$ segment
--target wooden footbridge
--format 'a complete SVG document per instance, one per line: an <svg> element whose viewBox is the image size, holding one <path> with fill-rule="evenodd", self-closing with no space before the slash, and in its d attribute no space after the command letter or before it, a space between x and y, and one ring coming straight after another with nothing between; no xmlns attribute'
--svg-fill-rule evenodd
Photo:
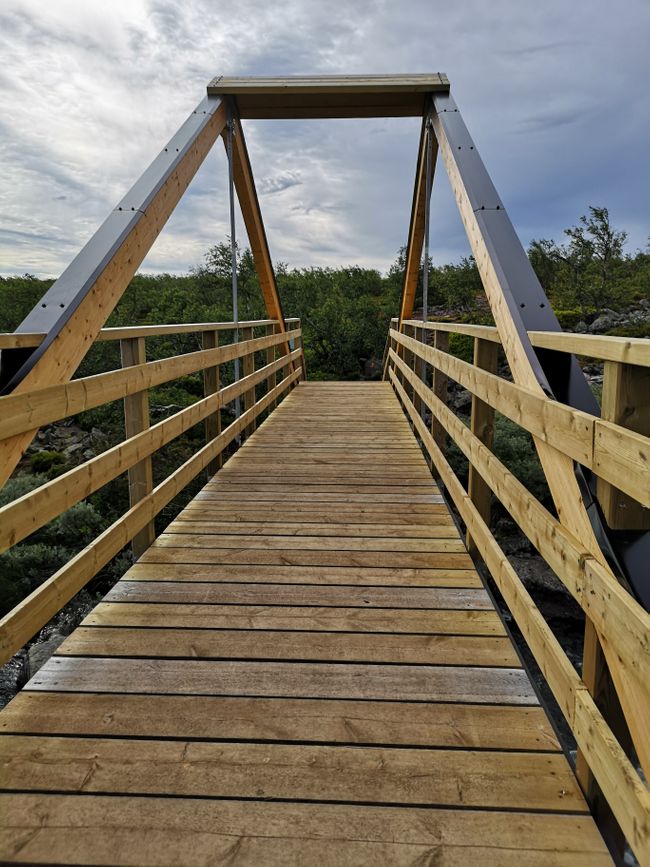
<svg viewBox="0 0 650 867"><path fill-rule="evenodd" d="M0 715L0 861L73 864L280 864L593 865L623 863L627 847L645 867L650 864L649 596L650 419L647 400L650 354L647 341L562 334L441 76L317 79L217 79L208 96L14 335L1 335L3 396L0 400L0 448L5 480L39 428L115 400L124 399L125 440L0 509L0 550L9 548L122 474L129 473L130 509L1 621L2 661L16 653L126 545L132 544L136 562ZM423 116L400 317L390 323L382 383L311 382L306 375L300 321L283 317L243 135L241 118ZM261 321L105 328L103 324L213 142L222 134L270 319ZM414 320L413 309L423 249L427 251L429 195L438 148L448 171L494 316L495 327ZM582 665L574 667L489 528L491 495L499 499L586 614ZM533 436L555 506L554 514L535 498L491 451L495 411L513 420ZM149 416L148 389L199 372L205 384L202 399L153 425ZM510 633L513 622L578 745L575 764L560 739ZM168 477L153 484L155 452L199 425L205 426L205 443ZM120 342L122 368L75 379L79 363L95 340ZM198 335L201 349L147 361L147 340L165 334ZM603 406L594 403L574 355L604 361ZM201 474L208 482L166 527L160 512ZM473 394L469 427L446 404L450 379ZM449 333L469 335L474 341L474 364L449 352ZM469 461L467 486L453 471L445 454L452 440Z"/></svg>

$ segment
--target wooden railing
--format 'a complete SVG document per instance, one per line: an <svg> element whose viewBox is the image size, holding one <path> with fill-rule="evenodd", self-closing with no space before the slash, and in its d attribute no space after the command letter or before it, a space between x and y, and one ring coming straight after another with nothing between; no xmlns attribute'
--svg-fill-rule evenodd
<svg viewBox="0 0 650 867"><path fill-rule="evenodd" d="M286 321L287 331L280 333L277 322L269 320L235 323L210 323L102 329L101 340L119 340L123 368L0 398L0 441L21 434L119 399L124 399L125 440L35 489L0 509L0 552L10 548L123 473L128 472L130 509L0 620L0 665L19 650L130 541L137 557L154 541L154 517L203 470L217 471L224 448L252 432L260 415L273 410L279 399L305 375L300 322L294 318ZM148 390L163 383L202 371L205 397L151 426ZM154 488L151 460L154 453L199 423L204 421L207 443ZM145 338L198 332L202 340L202 350L146 362ZM236 359L242 360L242 377L222 387L219 368ZM241 413L222 431L220 410L241 398ZM25 346L25 335L0 335L0 347ZM225 332L231 342L219 346L218 335ZM264 365L256 370L255 361L262 354ZM30 340L39 341L43 335L29 335Z"/></svg>
<svg viewBox="0 0 650 867"><path fill-rule="evenodd" d="M609 525L647 528L650 503L650 449L647 390L650 365L649 341L559 333L529 333L532 345L605 360L602 418L588 415L498 375L499 339L495 328L406 320L398 331L396 319L389 333L386 373L440 479L466 527L470 548L487 566L552 691L578 745L577 776L589 798L594 779L641 864L650 864L650 794L637 769L637 761L648 780L650 771L650 615L619 582L608 566L532 495L492 451L495 410L533 435L590 470L598 477L598 496ZM490 529L490 505L493 492L580 606L606 652L607 663L634 749L618 741L586 684L593 682L594 648L586 641L581 678ZM449 378L472 394L472 412L469 426L448 407L446 397ZM466 490L444 455L448 435L469 461L469 482ZM474 363L469 363L449 353L448 333L466 334L474 338Z"/></svg>

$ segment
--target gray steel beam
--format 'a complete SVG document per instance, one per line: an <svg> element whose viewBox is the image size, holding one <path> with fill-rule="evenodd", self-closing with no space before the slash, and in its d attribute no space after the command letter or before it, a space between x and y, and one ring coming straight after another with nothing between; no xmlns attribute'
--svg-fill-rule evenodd
<svg viewBox="0 0 650 867"><path fill-rule="evenodd" d="M530 330L563 331L528 258L451 95L440 93L431 96L437 121L442 127L451 148L492 263L504 288L504 298L531 366L540 385L549 396L593 415L600 416L600 408L574 355L548 350L534 350L526 332ZM589 469L576 465L576 475L589 517L602 550L619 578L650 611L650 531L612 531L604 520L595 496L595 478Z"/></svg>
<svg viewBox="0 0 650 867"><path fill-rule="evenodd" d="M221 105L221 97L207 96L190 115L177 132L52 286L18 327L15 333L45 332L47 336L36 349L19 349L3 350L0 356L0 394L10 393L44 354L84 299L99 276L144 215L157 193L181 163L194 143Z"/></svg>

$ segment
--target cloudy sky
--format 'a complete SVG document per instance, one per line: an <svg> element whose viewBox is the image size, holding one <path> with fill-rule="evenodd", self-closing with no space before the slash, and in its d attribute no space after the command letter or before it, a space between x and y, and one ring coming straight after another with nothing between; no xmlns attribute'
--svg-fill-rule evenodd
<svg viewBox="0 0 650 867"><path fill-rule="evenodd" d="M645 246L648 233L650 106L648 98L650 3L646 0L457 0L453 3L430 0L285 0L281 3L238 0L2 0L0 16L0 272L57 276L200 100L214 75L447 72L455 97L524 244L536 237L556 237L592 205L607 205L614 223L629 232L629 251ZM273 257L294 266L360 264L386 270L406 239L419 125L415 119L357 121L248 121L245 128ZM146 271L185 272L227 234L226 161L221 145L212 151L142 267ZM432 254L438 263L457 259L469 251L442 167L438 168L432 203Z"/></svg>

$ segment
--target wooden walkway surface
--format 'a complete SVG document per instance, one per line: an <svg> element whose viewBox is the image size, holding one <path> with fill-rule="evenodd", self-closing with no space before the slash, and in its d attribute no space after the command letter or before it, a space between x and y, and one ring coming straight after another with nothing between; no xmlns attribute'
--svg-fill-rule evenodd
<svg viewBox="0 0 650 867"><path fill-rule="evenodd" d="M92 864L216 864L557 865L592 867L610 862L568 763L500 619L475 570L390 387L385 384L303 383L288 397L66 641L0 716L0 860Z"/></svg>

